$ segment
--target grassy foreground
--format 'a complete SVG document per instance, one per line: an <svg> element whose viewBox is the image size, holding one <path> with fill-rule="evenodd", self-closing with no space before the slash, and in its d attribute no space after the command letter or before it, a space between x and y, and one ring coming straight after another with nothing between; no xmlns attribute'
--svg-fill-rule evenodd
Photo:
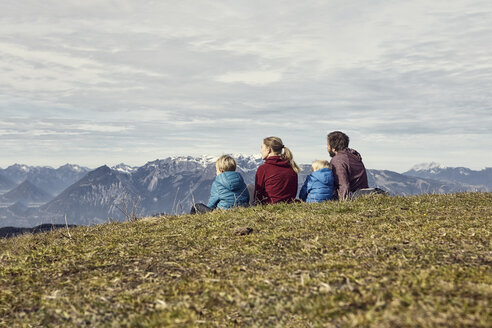
<svg viewBox="0 0 492 328"><path fill-rule="evenodd" d="M0 240L0 326L13 327L62 326L209 327L239 326L266 327L331 327L376 326L380 327L463 326L491 327L492 320L492 193L464 193L464 194L403 197L376 196L343 203L277 205L202 214L141 219L137 221L76 228Z"/></svg>

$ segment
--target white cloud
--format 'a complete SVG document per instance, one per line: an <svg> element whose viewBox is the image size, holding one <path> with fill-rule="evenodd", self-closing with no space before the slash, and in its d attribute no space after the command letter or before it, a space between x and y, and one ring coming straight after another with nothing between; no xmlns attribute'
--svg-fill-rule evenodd
<svg viewBox="0 0 492 328"><path fill-rule="evenodd" d="M81 124L72 126L68 126L68 129L69 128L86 132L120 132L132 130L132 128L124 126L107 125L97 124L89 124L85 123L87 124Z"/></svg>
<svg viewBox="0 0 492 328"><path fill-rule="evenodd" d="M217 81L225 83L243 83L255 86L260 86L269 84L277 82L281 80L282 74L278 72L272 71L242 71L238 72L229 72L225 74L221 75L216 78Z"/></svg>

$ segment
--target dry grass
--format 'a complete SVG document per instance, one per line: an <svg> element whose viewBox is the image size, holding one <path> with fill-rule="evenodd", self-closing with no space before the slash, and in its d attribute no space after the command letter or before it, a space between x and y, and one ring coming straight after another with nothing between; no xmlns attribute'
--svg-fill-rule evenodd
<svg viewBox="0 0 492 328"><path fill-rule="evenodd" d="M346 203L298 204L269 206L216 212L200 215L174 216L70 229L70 237L65 230L0 240L0 326L11 327L63 326L208 327L240 326L323 327L375 326L382 327L461 326L491 327L492 319L492 221L492 193L465 193L450 195L431 195L411 197L370 197Z"/></svg>

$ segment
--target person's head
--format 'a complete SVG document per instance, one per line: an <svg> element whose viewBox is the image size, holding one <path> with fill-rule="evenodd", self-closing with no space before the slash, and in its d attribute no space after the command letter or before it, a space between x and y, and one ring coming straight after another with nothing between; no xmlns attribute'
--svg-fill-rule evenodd
<svg viewBox="0 0 492 328"><path fill-rule="evenodd" d="M221 155L216 162L216 167L217 175L226 171L235 171L237 166L236 162L234 158L228 155Z"/></svg>
<svg viewBox="0 0 492 328"><path fill-rule="evenodd" d="M264 139L260 150L262 157L262 159L265 159L270 156L280 156L282 155L282 151L285 147L281 139L277 137L272 136Z"/></svg>
<svg viewBox="0 0 492 328"><path fill-rule="evenodd" d="M272 136L264 139L260 150L263 160L271 156L280 156L285 159L289 161L292 168L296 173L300 173L300 169L293 159L293 155L289 148L285 147L281 139L277 137Z"/></svg>
<svg viewBox="0 0 492 328"><path fill-rule="evenodd" d="M329 153L331 157L334 157L338 151L342 150L348 147L349 145L349 137L344 133L340 131L333 131L327 135L327 148Z"/></svg>
<svg viewBox="0 0 492 328"><path fill-rule="evenodd" d="M321 169L326 168L330 168L331 170L331 165L328 161L324 160L315 160L312 164L312 171L314 172Z"/></svg>

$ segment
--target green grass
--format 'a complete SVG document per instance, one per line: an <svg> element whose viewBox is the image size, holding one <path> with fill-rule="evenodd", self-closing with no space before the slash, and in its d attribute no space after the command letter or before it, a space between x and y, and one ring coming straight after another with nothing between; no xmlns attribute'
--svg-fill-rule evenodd
<svg viewBox="0 0 492 328"><path fill-rule="evenodd" d="M142 219L137 221L76 228L0 240L0 326L11 327L61 326L210 327L240 326L257 327L333 327L372 326L382 327L463 326L490 327L492 323L492 193L464 193L451 195L430 195L411 197L371 197L343 203L301 204L279 205L221 211L193 216L189 215Z"/></svg>

